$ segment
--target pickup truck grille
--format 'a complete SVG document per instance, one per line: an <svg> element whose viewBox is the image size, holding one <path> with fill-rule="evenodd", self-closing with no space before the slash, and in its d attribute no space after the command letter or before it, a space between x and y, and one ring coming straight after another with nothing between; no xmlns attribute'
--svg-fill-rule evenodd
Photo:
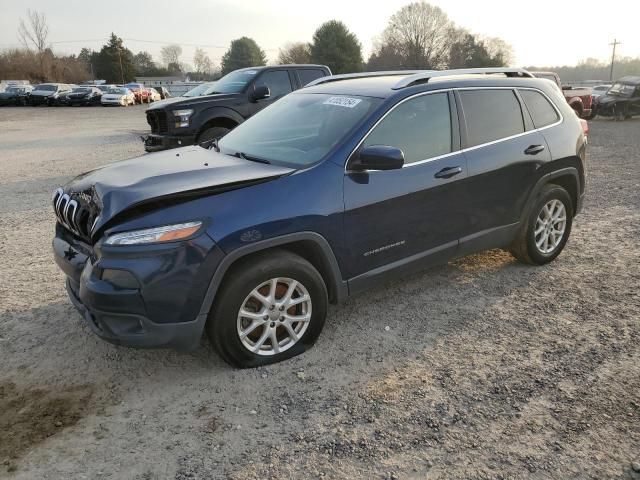
<svg viewBox="0 0 640 480"><path fill-rule="evenodd" d="M147 121L151 127L151 132L154 134L160 134L167 133L168 131L167 116L166 112L162 110L156 111L146 111Z"/></svg>
<svg viewBox="0 0 640 480"><path fill-rule="evenodd" d="M66 194L62 188L58 188L53 194L52 201L55 214L59 223L74 234L86 241L89 242L91 238L91 229L97 216L96 210L87 199L88 195L83 193L77 194Z"/></svg>

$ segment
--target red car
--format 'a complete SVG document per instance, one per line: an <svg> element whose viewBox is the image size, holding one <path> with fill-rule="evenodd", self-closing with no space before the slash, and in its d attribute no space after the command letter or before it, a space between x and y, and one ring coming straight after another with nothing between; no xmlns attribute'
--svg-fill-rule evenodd
<svg viewBox="0 0 640 480"><path fill-rule="evenodd" d="M133 92L135 97L135 102L140 104L145 103L151 103L152 99L151 100L151 95L149 91L143 84L139 83L129 83L123 86L127 88Z"/></svg>
<svg viewBox="0 0 640 480"><path fill-rule="evenodd" d="M592 98L591 89L587 88L574 87L562 85L559 75L554 72L530 72L536 77L550 80L557 84L561 90L567 102L573 109L580 118L591 118L592 102Z"/></svg>

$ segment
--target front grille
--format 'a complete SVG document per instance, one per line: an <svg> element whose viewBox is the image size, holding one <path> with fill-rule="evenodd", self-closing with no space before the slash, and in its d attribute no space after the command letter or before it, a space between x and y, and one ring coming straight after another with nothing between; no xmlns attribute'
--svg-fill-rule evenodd
<svg viewBox="0 0 640 480"><path fill-rule="evenodd" d="M91 238L91 230L97 216L96 209L86 200L87 194L83 193L79 194L66 194L62 188L58 188L53 194L52 201L54 209L58 222L77 236L89 242Z"/></svg>
<svg viewBox="0 0 640 480"><path fill-rule="evenodd" d="M168 131L167 116L166 112L162 110L156 111L147 111L147 120L151 128L151 132L154 134L160 134L167 133Z"/></svg>

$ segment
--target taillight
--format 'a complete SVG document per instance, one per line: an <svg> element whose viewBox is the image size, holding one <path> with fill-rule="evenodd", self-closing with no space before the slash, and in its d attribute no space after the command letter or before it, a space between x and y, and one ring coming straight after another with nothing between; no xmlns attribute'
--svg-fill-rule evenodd
<svg viewBox="0 0 640 480"><path fill-rule="evenodd" d="M580 121L584 135L587 136L588 136L589 132L589 128L587 120L583 119L580 119Z"/></svg>

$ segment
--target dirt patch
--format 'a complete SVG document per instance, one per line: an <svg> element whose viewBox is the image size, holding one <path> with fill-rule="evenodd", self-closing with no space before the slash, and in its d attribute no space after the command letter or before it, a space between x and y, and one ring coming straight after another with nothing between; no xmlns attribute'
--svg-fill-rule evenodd
<svg viewBox="0 0 640 480"><path fill-rule="evenodd" d="M26 450L76 423L95 409L94 394L94 387L86 385L69 387L57 387L53 389L40 388L30 389L21 389L13 383L1 383L0 388L0 459L11 470L15 468L15 462Z"/></svg>

